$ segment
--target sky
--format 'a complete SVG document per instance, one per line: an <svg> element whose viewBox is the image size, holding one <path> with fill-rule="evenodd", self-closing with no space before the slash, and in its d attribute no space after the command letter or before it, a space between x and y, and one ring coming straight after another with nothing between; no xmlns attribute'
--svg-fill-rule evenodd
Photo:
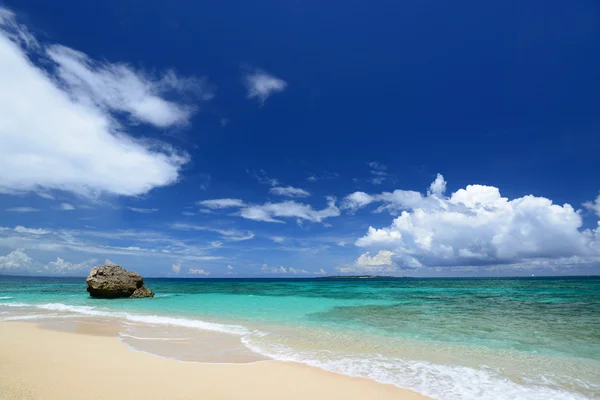
<svg viewBox="0 0 600 400"><path fill-rule="evenodd" d="M361 274L407 276L511 276L599 274L600 266L600 4L596 1L394 1L264 1L259 4L245 1L71 1L0 0L0 274L85 276L94 265L112 262L151 277L305 277Z"/></svg>

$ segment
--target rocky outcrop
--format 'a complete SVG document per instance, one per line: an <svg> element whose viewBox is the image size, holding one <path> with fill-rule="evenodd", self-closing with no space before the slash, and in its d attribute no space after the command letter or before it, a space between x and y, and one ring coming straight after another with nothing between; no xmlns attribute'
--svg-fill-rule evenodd
<svg viewBox="0 0 600 400"><path fill-rule="evenodd" d="M144 285L143 278L138 274L134 272L125 270L122 266L108 264L108 265L97 266L92 269L86 280L87 286L87 290L92 297L105 298L117 298L130 297L134 298L145 297L153 297L154 293Z"/></svg>

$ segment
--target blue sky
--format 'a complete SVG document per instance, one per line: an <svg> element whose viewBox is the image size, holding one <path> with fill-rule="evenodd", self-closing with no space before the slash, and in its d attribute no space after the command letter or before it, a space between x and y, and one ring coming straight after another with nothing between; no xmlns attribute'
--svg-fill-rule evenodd
<svg viewBox="0 0 600 400"><path fill-rule="evenodd" d="M149 276L210 277L300 277L357 273L417 276L456 276L596 274L600 271L600 190L598 156L600 149L600 4L591 1L395 2L261 2L141 2L137 1L65 2L61 8L49 2L22 0L0 2L0 274L85 275L93 265L109 260Z"/></svg>

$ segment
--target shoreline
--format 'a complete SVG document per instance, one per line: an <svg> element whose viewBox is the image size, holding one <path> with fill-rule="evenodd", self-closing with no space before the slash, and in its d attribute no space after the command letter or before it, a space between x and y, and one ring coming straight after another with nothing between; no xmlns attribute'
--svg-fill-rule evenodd
<svg viewBox="0 0 600 400"><path fill-rule="evenodd" d="M410 390L369 380L330 372L302 364L270 360L248 363L222 363L188 362L155 356L145 352L133 350L119 340L116 330L105 326L94 327L87 325L78 332L62 331L40 327L38 323L9 321L0 323L0 398L8 400L34 399L55 400L67 398L96 400L128 397L150 399L245 399L278 400L284 398L292 400L311 399L381 399L422 400L430 398Z"/></svg>

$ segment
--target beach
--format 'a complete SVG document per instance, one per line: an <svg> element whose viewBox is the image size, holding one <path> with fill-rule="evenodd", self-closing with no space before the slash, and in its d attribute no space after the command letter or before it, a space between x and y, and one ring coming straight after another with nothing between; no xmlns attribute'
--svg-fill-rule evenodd
<svg viewBox="0 0 600 400"><path fill-rule="evenodd" d="M76 393L78 398L114 398L112 390L148 390L147 398L185 398L193 393L203 393L204 398L246 398L251 394L266 398L413 398L417 393L439 400L596 400L600 392L600 296L600 280L593 278L485 279L376 279L370 280L148 279L148 286L157 293L152 299L92 299L82 288L82 278L56 278L14 277L0 280L0 362L3 392L14 393L0 398L44 398L65 398L63 393Z"/></svg>
<svg viewBox="0 0 600 400"><path fill-rule="evenodd" d="M4 400L39 399L49 400L68 399L94 400L123 398L142 399L293 399L396 399L415 400L428 398L414 392L360 378L355 378L299 364L276 361L266 361L244 364L227 364L184 362L163 358L132 350L118 340L118 327L83 322L75 332L63 332L40 328L35 323L15 322L1 322L0 330L0 398Z"/></svg>

